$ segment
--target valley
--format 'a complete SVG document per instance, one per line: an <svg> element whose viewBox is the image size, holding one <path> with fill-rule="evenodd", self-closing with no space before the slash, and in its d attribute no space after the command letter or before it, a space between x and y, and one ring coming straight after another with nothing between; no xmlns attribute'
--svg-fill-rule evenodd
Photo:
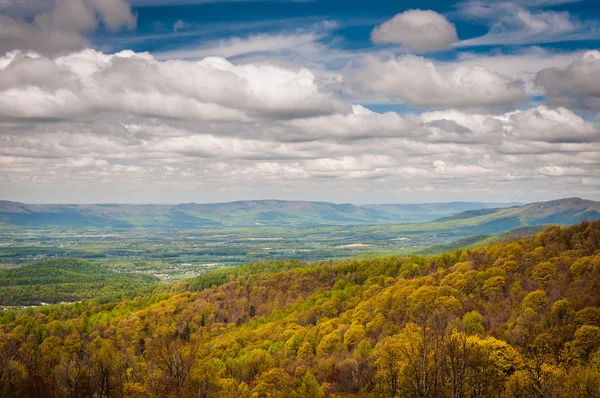
<svg viewBox="0 0 600 398"><path fill-rule="evenodd" d="M5 224L0 229L0 263L5 267L12 267L52 258L77 258L86 259L120 272L133 272L155 276L164 282L188 279L202 274L213 268L237 266L247 263L288 259L312 261L352 258L371 258L390 255L425 253L439 253L457 248L518 236L532 235L551 224L570 225L581 221L600 218L600 202L572 198L505 208L489 208L470 209L476 204L453 204L413 205L414 208L426 209L433 206L443 213L450 209L471 208L433 221L419 223L366 225L357 224L325 225L327 219L319 219L312 206L305 206L304 218L318 221L314 224L290 226L284 221L297 214L297 202L277 202L276 207L282 210L276 225L260 225L233 227L212 226L208 227L151 228L147 227L123 228L99 227L92 225L61 227L53 225L43 213L27 213L33 224L40 227ZM261 203L253 217L261 217L262 212L269 212L270 202ZM8 209L4 208L3 220L10 219Z"/></svg>

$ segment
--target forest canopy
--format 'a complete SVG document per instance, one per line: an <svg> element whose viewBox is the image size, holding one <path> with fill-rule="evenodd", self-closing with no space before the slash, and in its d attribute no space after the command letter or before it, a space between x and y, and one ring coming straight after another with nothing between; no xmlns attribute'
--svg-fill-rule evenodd
<svg viewBox="0 0 600 398"><path fill-rule="evenodd" d="M131 291L150 286L158 282L157 278L150 275L116 272L82 259L49 259L18 268L0 271L0 305L38 305L42 303L54 303L67 302L102 297L121 297Z"/></svg>
<svg viewBox="0 0 600 398"><path fill-rule="evenodd" d="M152 294L107 302L97 300L0 313L0 396L107 397L403 397L600 397L600 222L585 222L569 228L552 227L536 235L432 256L391 257L337 262L302 263L298 261L274 262L218 271Z"/></svg>

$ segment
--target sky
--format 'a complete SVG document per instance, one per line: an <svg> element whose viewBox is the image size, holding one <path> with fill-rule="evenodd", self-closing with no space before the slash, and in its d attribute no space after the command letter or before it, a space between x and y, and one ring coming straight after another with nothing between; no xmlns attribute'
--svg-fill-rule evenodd
<svg viewBox="0 0 600 398"><path fill-rule="evenodd" d="M255 199L316 200L343 203L408 203L459 201L526 202L576 196L600 201L600 3L596 0L443 0L311 0L179 0L0 0L0 199L32 203L200 203Z"/></svg>

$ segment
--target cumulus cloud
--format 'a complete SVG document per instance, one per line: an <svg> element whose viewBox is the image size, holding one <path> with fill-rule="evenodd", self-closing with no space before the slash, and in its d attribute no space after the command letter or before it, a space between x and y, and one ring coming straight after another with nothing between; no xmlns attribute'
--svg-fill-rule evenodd
<svg viewBox="0 0 600 398"><path fill-rule="evenodd" d="M455 26L451 23L442 15L430 10L408 10L395 16L391 19L376 27L371 34L371 39L376 43L384 43L399 44L405 46L411 50L419 53L441 50L447 48L457 41L458 37Z"/></svg>
<svg viewBox="0 0 600 398"><path fill-rule="evenodd" d="M337 114L313 118L298 119L287 122L280 127L276 126L268 131L288 141L307 141L319 139L330 139L334 138L341 141L352 140L370 139L376 137L389 137L406 134L410 129L414 128L415 124L394 112L389 112L382 114L371 111L360 105L352 105L352 112L345 114Z"/></svg>
<svg viewBox="0 0 600 398"><path fill-rule="evenodd" d="M43 54L53 54L83 48L87 43L85 35L96 29L100 21L109 30L116 31L122 28L133 29L136 25L137 16L132 13L130 5L123 0L55 0L47 10L39 13L33 17L26 19L16 16L0 15L0 52L2 53L13 50L31 50Z"/></svg>
<svg viewBox="0 0 600 398"><path fill-rule="evenodd" d="M402 102L412 106L427 108L452 107L461 108L484 107L510 107L526 100L527 98L522 82L490 71L483 66L451 65L440 65L422 57L411 55L406 55L395 58L385 59L370 57L360 64L345 70L344 82L350 92L359 96L363 93L368 96Z"/></svg>
<svg viewBox="0 0 600 398"><path fill-rule="evenodd" d="M473 139L480 141L501 145L509 145L514 148L535 144L547 151L556 150L560 152L565 150L584 151L591 148L587 144L600 142L600 131L597 125L585 120L567 108L553 108L543 105L535 107L501 114L473 114L454 110L422 113L419 117L423 122L430 124L436 121L452 121L458 126L463 126ZM452 132L454 130L444 131L444 135Z"/></svg>
<svg viewBox="0 0 600 398"><path fill-rule="evenodd" d="M503 75L508 76L515 80L520 80L524 82L528 95L543 95L542 91L534 82L536 76L539 71L550 68L565 68L575 60L582 55L582 51L577 50L573 51L561 52L549 50L538 47L528 47L519 50L506 53L498 52L491 54L484 54L473 52L461 52L456 60L451 63L470 67L477 66L484 67L490 71Z"/></svg>
<svg viewBox="0 0 600 398"><path fill-rule="evenodd" d="M379 114L355 105L352 113L321 116L295 120L215 121L179 121L141 116L99 116L90 123L86 121L29 122L5 122L0 137L0 174L3 188L26 186L52 193L52 184L90 189L128 189L140 193L136 200L144 200L144 186L167 187L175 200L194 199L191 195L198 190L216 192L212 200L223 200L222 189L235 186L232 199L244 192L249 195L288 192L290 196L314 192L314 198L322 198L323 192L359 195L356 188L365 189L371 195L378 194L388 202L398 195L421 192L425 187L448 194L453 188L465 192L475 186L485 186L491 196L507 190L528 192L533 188L559 192L568 179L580 181L573 193L584 194L598 188L593 182L599 179L600 145L595 125L582 119L567 109L541 107L504 113L472 113L456 110L435 111L412 115ZM323 180L329 181L333 190L323 188ZM290 131L300 139L289 140Z"/></svg>
<svg viewBox="0 0 600 398"><path fill-rule="evenodd" d="M108 55L91 49L57 57L49 57L13 52L0 59L0 117L6 119L65 119L86 117L100 113L113 113L202 120L245 120L259 118L292 118L321 115L348 110L345 105L326 93L317 85L315 76L307 69L293 70L271 65L234 65L221 58L213 57L197 62L175 61L158 61L148 54L128 51Z"/></svg>
<svg viewBox="0 0 600 398"><path fill-rule="evenodd" d="M577 107L589 108L595 110L600 109L600 51L587 51L565 69L551 68L540 71L537 75L535 80L536 84L545 90L548 96L550 101L556 104Z"/></svg>
<svg viewBox="0 0 600 398"><path fill-rule="evenodd" d="M539 106L539 107L516 113L510 116L510 123L507 128L507 134L523 139L535 141L562 143L570 143L600 141L600 131L596 125L585 121L579 116L567 109L563 108L552 109L545 106Z"/></svg>

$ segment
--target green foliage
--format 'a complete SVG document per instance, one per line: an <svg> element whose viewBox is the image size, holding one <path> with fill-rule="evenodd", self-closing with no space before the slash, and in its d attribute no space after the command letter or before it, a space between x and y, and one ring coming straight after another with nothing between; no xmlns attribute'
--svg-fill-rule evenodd
<svg viewBox="0 0 600 398"><path fill-rule="evenodd" d="M522 303L522 307L525 309L529 308L535 311L543 311L548 304L548 300L546 292L542 290L537 290L530 293L523 299Z"/></svg>
<svg viewBox="0 0 600 398"><path fill-rule="evenodd" d="M302 384L300 388L300 393L303 397L318 398L324 397L325 395L322 388L319 384L313 373L311 371L307 371L304 376L302 380Z"/></svg>
<svg viewBox="0 0 600 398"><path fill-rule="evenodd" d="M138 289L149 286L159 281L151 275L124 273L118 273L87 261L72 259L51 259L18 268L0 270L0 305L38 305L42 302L47 303L69 302L77 300L120 295L125 296Z"/></svg>
<svg viewBox="0 0 600 398"><path fill-rule="evenodd" d="M471 311L463 315L462 321L464 326L465 331L470 334L484 334L485 328L483 324L484 320L483 316L476 311Z"/></svg>

